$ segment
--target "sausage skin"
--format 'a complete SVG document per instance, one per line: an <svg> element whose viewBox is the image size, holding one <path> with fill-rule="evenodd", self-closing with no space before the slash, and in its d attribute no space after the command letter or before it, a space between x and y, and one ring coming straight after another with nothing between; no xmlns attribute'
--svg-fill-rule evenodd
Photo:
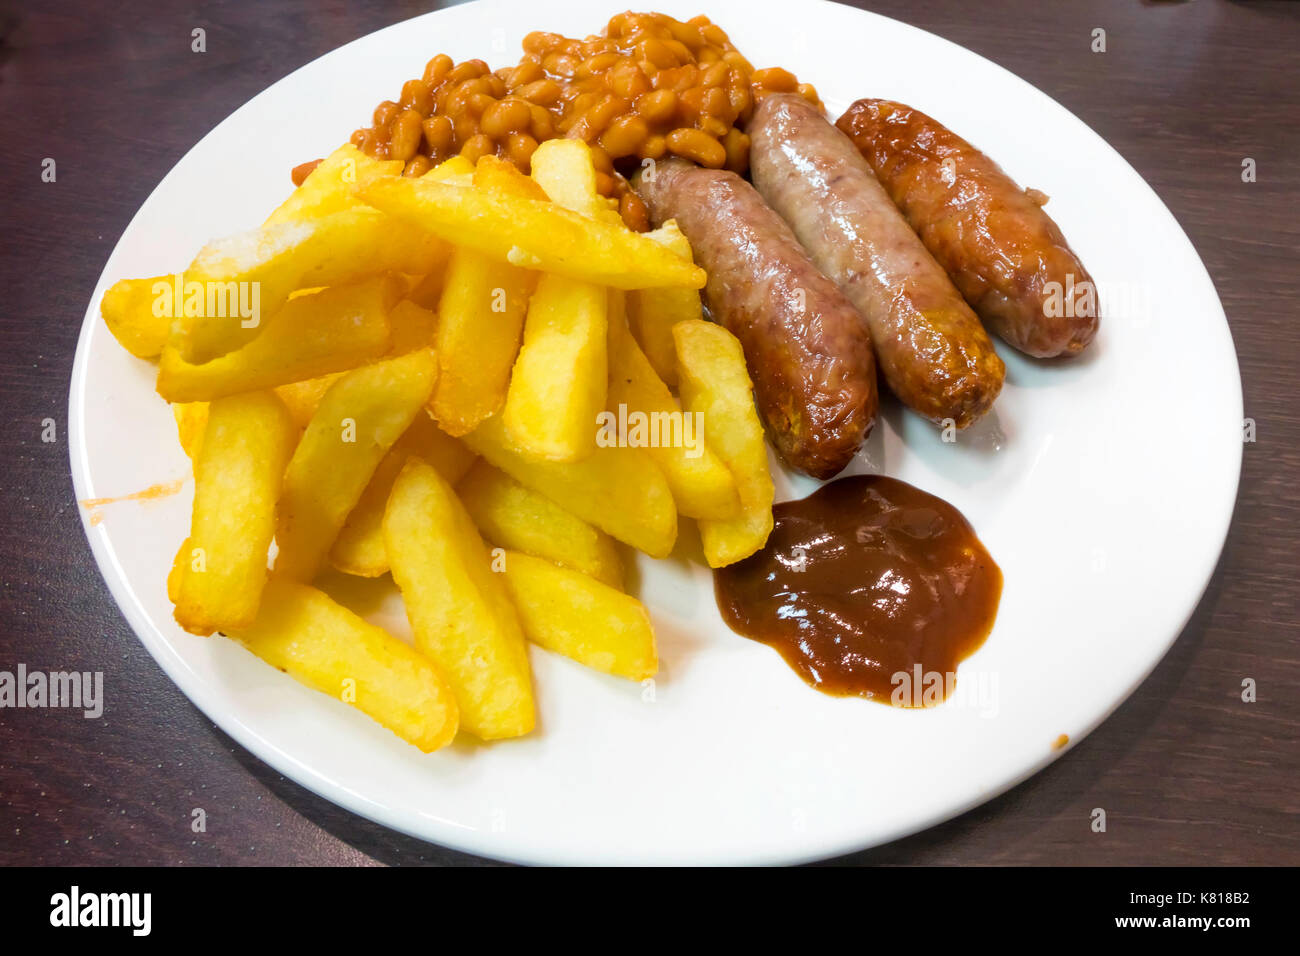
<svg viewBox="0 0 1300 956"><path fill-rule="evenodd" d="M669 159L639 173L633 183L657 226L673 218L690 242L696 262L709 273L704 296L710 315L740 339L754 386L756 404L776 451L789 465L815 478L828 479L842 470L854 456L873 425L877 406L876 370L870 344L856 310L835 285L817 270L786 224L764 202L752 186L736 174Z"/></svg>
<svg viewBox="0 0 1300 956"><path fill-rule="evenodd" d="M855 146L809 102L794 94L770 94L760 102L749 125L752 179L759 192L788 223L822 272L836 282L866 321L882 375L901 401L932 421L966 427L988 411L1000 391L1006 371L981 323L898 211Z"/></svg>
<svg viewBox="0 0 1300 956"><path fill-rule="evenodd" d="M1046 200L1041 193L1021 190L991 159L924 113L896 102L867 98L853 103L836 125L852 139L904 216L988 327L1019 350L1038 358L1077 354L1093 340L1099 324L1095 285L1054 221L1040 207Z"/></svg>

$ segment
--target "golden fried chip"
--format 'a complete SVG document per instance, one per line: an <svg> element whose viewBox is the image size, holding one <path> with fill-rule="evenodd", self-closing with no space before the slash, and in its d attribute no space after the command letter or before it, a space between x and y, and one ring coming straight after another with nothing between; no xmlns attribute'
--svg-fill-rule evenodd
<svg viewBox="0 0 1300 956"><path fill-rule="evenodd" d="M458 703L462 728L485 740L519 736L532 731L536 720L529 661L517 614L501 575L492 569L488 551L449 484L429 465L413 457L401 471L392 489L384 520L385 541L394 580L402 592L417 648L433 661L450 685Z"/></svg>

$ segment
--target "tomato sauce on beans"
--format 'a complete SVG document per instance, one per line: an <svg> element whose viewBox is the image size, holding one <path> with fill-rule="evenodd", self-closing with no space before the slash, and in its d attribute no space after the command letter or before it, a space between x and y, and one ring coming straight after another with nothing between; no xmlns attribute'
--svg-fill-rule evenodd
<svg viewBox="0 0 1300 956"><path fill-rule="evenodd" d="M757 101L771 92L795 92L820 105L815 89L780 67L755 70L719 27L702 15L683 22L659 13L628 13L613 16L601 35L579 40L548 32L531 32L523 41L524 54L517 65L495 70L479 58L456 63L443 53L429 60L422 76L405 82L398 100L385 100L373 111L372 126L356 130L350 141L372 157L404 161L404 176L418 176L458 153L473 161L490 154L507 160L528 173L531 155L541 141L559 137L583 139L592 148L600 194L618 199L620 212L631 228L648 229L648 213L625 179L643 160L675 155L712 168L727 168L742 174L748 170L749 138L743 131Z"/></svg>

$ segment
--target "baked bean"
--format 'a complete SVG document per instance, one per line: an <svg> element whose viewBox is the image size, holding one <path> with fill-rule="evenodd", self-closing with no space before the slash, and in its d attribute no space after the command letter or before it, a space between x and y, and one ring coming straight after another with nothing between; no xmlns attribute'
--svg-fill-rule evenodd
<svg viewBox="0 0 1300 956"><path fill-rule="evenodd" d="M389 144L390 157L404 162L415 155L419 148L422 136L422 125L423 117L415 110L409 109L402 112L394 123Z"/></svg>
<svg viewBox="0 0 1300 956"><path fill-rule="evenodd" d="M461 149L461 154L471 162L476 162L483 156L495 153L496 145L490 137L478 133L465 142Z"/></svg>
<svg viewBox="0 0 1300 956"><path fill-rule="evenodd" d="M519 65L509 72L507 80L507 87L515 92L518 88L544 79L545 74L540 61L527 56Z"/></svg>
<svg viewBox="0 0 1300 956"><path fill-rule="evenodd" d="M421 155L417 155L407 161L402 174L407 177L418 177L423 175L431 169L433 165L431 161L427 156Z"/></svg>
<svg viewBox="0 0 1300 956"><path fill-rule="evenodd" d="M554 121L550 112L540 105L533 105L531 109L530 133L539 143L554 137Z"/></svg>
<svg viewBox="0 0 1300 956"><path fill-rule="evenodd" d="M731 73L731 67L719 58L719 59L702 72L700 76L700 84L707 87L721 87L726 83Z"/></svg>
<svg viewBox="0 0 1300 956"><path fill-rule="evenodd" d="M477 78L482 75L478 65L483 61L469 60L456 65L447 74L445 80L451 84L458 84L466 80Z"/></svg>
<svg viewBox="0 0 1300 956"><path fill-rule="evenodd" d="M701 117L698 121L698 128L710 136L720 140L726 135L729 130L734 128L730 124L725 122L716 116L708 115Z"/></svg>
<svg viewBox="0 0 1300 956"><path fill-rule="evenodd" d="M626 99L610 94L603 98L588 111L585 117L590 128L598 135L608 128L611 122L628 111L630 104Z"/></svg>
<svg viewBox="0 0 1300 956"><path fill-rule="evenodd" d="M666 137L662 135L650 135L647 138L640 152L641 157L648 159L655 160L663 157L667 151Z"/></svg>
<svg viewBox="0 0 1300 956"><path fill-rule="evenodd" d="M531 111L527 102L515 97L508 97L494 103L481 114L480 127L484 133L496 139L500 139L510 134L527 128L531 120Z"/></svg>
<svg viewBox="0 0 1300 956"><path fill-rule="evenodd" d="M431 88L439 85L446 77L454 65L452 59L444 54L438 54L429 61L424 72L423 79Z"/></svg>
<svg viewBox="0 0 1300 956"><path fill-rule="evenodd" d="M568 78L573 77L579 65L577 58L561 53L547 54L542 63L547 73L556 76Z"/></svg>
<svg viewBox="0 0 1300 956"><path fill-rule="evenodd" d="M495 105L497 101L490 95L486 93L476 93L468 98L466 105L468 112L475 117L482 117L489 109Z"/></svg>
<svg viewBox="0 0 1300 956"><path fill-rule="evenodd" d="M636 49L641 59L650 63L656 68L663 69L678 66L680 62L670 47L661 39L651 36L640 40L636 45Z"/></svg>
<svg viewBox="0 0 1300 956"><path fill-rule="evenodd" d="M595 176L597 192L601 195L610 195L616 190L616 181L610 174L602 172L597 172Z"/></svg>
<svg viewBox="0 0 1300 956"><path fill-rule="evenodd" d="M291 172L291 179L295 187L300 186L323 160L318 159L295 166Z"/></svg>
<svg viewBox="0 0 1300 956"><path fill-rule="evenodd" d="M732 127L723 138L723 144L726 155L726 168L734 172L742 174L749 168L750 137L739 129Z"/></svg>
<svg viewBox="0 0 1300 956"><path fill-rule="evenodd" d="M665 45L679 63L690 63L694 58L692 50L678 39L674 38L665 40Z"/></svg>
<svg viewBox="0 0 1300 956"><path fill-rule="evenodd" d="M797 90L798 82L794 75L778 66L752 72L750 79L752 84L769 92L793 92Z"/></svg>
<svg viewBox="0 0 1300 956"><path fill-rule="evenodd" d="M506 153L511 162L522 171L527 171L529 167L531 156L538 146L537 140L527 133L518 132L509 134L506 141Z"/></svg>
<svg viewBox="0 0 1300 956"><path fill-rule="evenodd" d="M554 105L560 99L561 89L557 82L551 79L542 79L526 84L517 90L517 94L524 99L539 106L548 107Z"/></svg>
<svg viewBox="0 0 1300 956"><path fill-rule="evenodd" d="M433 96L430 87L423 80L413 79L403 85L400 100L400 105L405 108L414 109L424 115L428 115L433 105Z"/></svg>
<svg viewBox="0 0 1300 956"><path fill-rule="evenodd" d="M611 157L618 158L636 154L646 140L649 131L645 120L635 113L626 113L611 122L600 138L600 144Z"/></svg>
<svg viewBox="0 0 1300 956"><path fill-rule="evenodd" d="M633 60L623 59L619 65L606 74L606 84L611 91L626 99L632 100L652 90L652 82Z"/></svg>
<svg viewBox="0 0 1300 956"><path fill-rule="evenodd" d="M455 142L458 148L463 150L464 146L478 133L478 125L475 118L466 111L451 116Z"/></svg>
<svg viewBox="0 0 1300 956"><path fill-rule="evenodd" d="M422 127L426 147L431 155L450 155L455 138L455 133L451 120L444 115L430 117L422 122Z"/></svg>
<svg viewBox="0 0 1300 956"><path fill-rule="evenodd" d="M548 32L536 31L527 35L523 42L523 47L526 52L539 56L543 56L558 46L565 39L559 34Z"/></svg>
<svg viewBox="0 0 1300 956"><path fill-rule="evenodd" d="M668 150L676 155L710 168L721 168L726 162L726 153L724 147L714 138L699 130L688 128L678 128L667 134L666 141Z"/></svg>
<svg viewBox="0 0 1300 956"><path fill-rule="evenodd" d="M677 94L671 89L657 90L644 94L637 99L635 104L636 110L648 123L659 124L667 121L675 115L677 108Z"/></svg>
<svg viewBox="0 0 1300 956"><path fill-rule="evenodd" d="M376 128L388 127L401 111L401 107L397 103L390 100L387 100L380 103L376 108L372 116L373 126Z"/></svg>
<svg viewBox="0 0 1300 956"><path fill-rule="evenodd" d="M582 62L575 71L575 78L586 79L603 75L623 59L618 53L614 52L595 53Z"/></svg>
<svg viewBox="0 0 1300 956"><path fill-rule="evenodd" d="M649 221L648 210L645 204L635 192L627 189L620 198L619 211L621 216L628 227L639 232L649 231Z"/></svg>
<svg viewBox="0 0 1300 956"><path fill-rule="evenodd" d="M597 172L602 172L608 174L613 174L613 163L608 153L601 146L593 146L591 149L591 156L593 165Z"/></svg>

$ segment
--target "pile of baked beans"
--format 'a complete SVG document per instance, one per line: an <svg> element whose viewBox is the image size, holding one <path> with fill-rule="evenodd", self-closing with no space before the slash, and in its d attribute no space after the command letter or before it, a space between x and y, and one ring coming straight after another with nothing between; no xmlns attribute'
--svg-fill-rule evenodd
<svg viewBox="0 0 1300 956"><path fill-rule="evenodd" d="M430 59L422 77L406 82L397 101L384 101L375 109L372 127L356 130L350 142L374 157L404 161L406 176L419 176L458 152L473 161L488 153L509 160L525 173L538 142L557 137L581 138L592 147L600 194L618 198L621 216L634 229L647 229L646 210L625 180L643 160L673 154L712 168L727 168L742 174L748 169L749 137L742 131L758 99L772 92L796 92L819 104L816 90L782 68L754 69L721 29L702 15L682 22L662 14L624 13L611 18L603 35L577 40L546 32L531 32L523 42L524 55L516 66L493 71L482 59L456 63L442 54Z"/></svg>

